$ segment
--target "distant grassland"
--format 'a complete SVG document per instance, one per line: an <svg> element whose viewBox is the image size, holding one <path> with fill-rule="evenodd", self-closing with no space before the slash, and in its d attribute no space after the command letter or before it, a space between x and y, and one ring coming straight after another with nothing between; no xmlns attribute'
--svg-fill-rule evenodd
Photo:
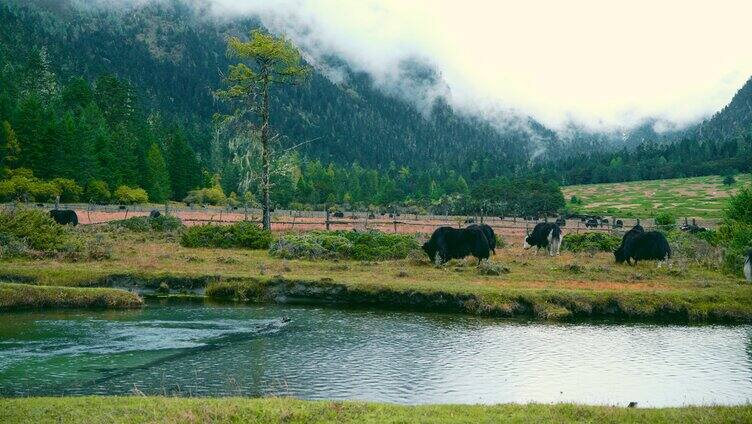
<svg viewBox="0 0 752 424"><path fill-rule="evenodd" d="M724 186L721 176L712 176L614 183L567 186L562 188L569 208L573 211L603 215L646 218L655 216L659 212L670 212L677 217L720 218L727 199L739 189L752 183L752 176L748 174L736 175L737 182L730 186ZM573 195L579 198L583 204L569 203Z"/></svg>

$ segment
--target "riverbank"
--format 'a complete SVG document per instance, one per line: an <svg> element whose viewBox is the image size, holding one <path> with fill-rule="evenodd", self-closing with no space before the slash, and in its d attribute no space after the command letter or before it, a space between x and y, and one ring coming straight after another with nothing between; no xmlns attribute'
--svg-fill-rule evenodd
<svg viewBox="0 0 752 424"><path fill-rule="evenodd" d="M52 286L85 287L116 287L140 290L147 294L159 290L175 294L194 294L250 302L292 303L297 302L349 304L469 313L485 316L518 317L553 320L600 317L674 321L681 322L752 323L752 285L689 261L673 260L670 264L659 267L652 261L632 266L615 264L610 253L603 252L594 254L565 252L554 258L524 250L515 245L498 250L492 261L499 266L495 270L479 269L472 260L456 262L437 268L421 258L380 262L284 260L271 257L267 252L236 249L188 249L168 240L122 234L113 239L113 259L77 262L55 259L13 259L0 262L0 281Z"/></svg>
<svg viewBox="0 0 752 424"><path fill-rule="evenodd" d="M97 308L120 309L137 308L143 306L143 301L138 295L123 290L108 288L88 288L39 286L24 284L5 283L0 285L0 311L10 311L30 309L81 308Z"/></svg>
<svg viewBox="0 0 752 424"><path fill-rule="evenodd" d="M549 405L535 404L522 405L512 404L486 406L474 405L429 405L411 406L358 402L305 401L288 398L176 398L154 397L53 397L49 398L0 398L0 421L8 424L32 422L101 423L174 422L188 423L213 422L297 423L328 422L386 423L393 422L477 423L482 422L547 422L566 423L583 422L606 423L664 423L687 422L719 423L752 421L752 406L713 407L690 407L649 409L558 404Z"/></svg>

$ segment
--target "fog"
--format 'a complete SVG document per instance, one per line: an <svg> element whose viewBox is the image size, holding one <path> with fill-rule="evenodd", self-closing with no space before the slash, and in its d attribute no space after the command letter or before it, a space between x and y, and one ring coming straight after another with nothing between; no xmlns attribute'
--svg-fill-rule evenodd
<svg viewBox="0 0 752 424"><path fill-rule="evenodd" d="M191 0L198 3L211 2L211 14L221 17L255 15L274 33L286 35L304 51L305 57L338 83L346 74L323 64L322 58L332 54L344 59L353 70L370 73L379 89L411 99L423 110L427 110L438 95L444 97L456 110L483 115L503 126L515 121L515 116L531 116L551 128L562 131L575 126L595 130L620 131L651 119L657 131L680 128L702 119L721 109L752 74L752 26L747 22L752 13L752 1L680 1L676 0L615 2L599 0L531 1L356 0ZM406 78L406 63L432 69L435 78L416 82Z"/></svg>

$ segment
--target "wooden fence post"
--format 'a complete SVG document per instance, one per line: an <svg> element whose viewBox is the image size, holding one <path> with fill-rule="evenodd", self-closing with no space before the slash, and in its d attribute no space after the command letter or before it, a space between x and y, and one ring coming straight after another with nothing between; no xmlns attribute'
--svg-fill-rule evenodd
<svg viewBox="0 0 752 424"><path fill-rule="evenodd" d="M393 223L394 233L397 233L397 224L396 215L394 219L393 218Z"/></svg>
<svg viewBox="0 0 752 424"><path fill-rule="evenodd" d="M328 232L330 229L330 213L328 209L326 210L325 221L325 227Z"/></svg>

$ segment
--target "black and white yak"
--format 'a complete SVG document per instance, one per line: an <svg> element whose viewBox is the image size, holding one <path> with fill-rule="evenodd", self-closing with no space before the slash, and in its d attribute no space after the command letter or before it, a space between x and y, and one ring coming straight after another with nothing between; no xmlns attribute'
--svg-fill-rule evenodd
<svg viewBox="0 0 752 424"><path fill-rule="evenodd" d="M525 237L523 246L526 250L532 247L536 247L537 251L541 248L547 248L550 256L555 256L559 254L560 246L561 246L562 234L560 227L556 224L543 222L536 225L531 233Z"/></svg>

